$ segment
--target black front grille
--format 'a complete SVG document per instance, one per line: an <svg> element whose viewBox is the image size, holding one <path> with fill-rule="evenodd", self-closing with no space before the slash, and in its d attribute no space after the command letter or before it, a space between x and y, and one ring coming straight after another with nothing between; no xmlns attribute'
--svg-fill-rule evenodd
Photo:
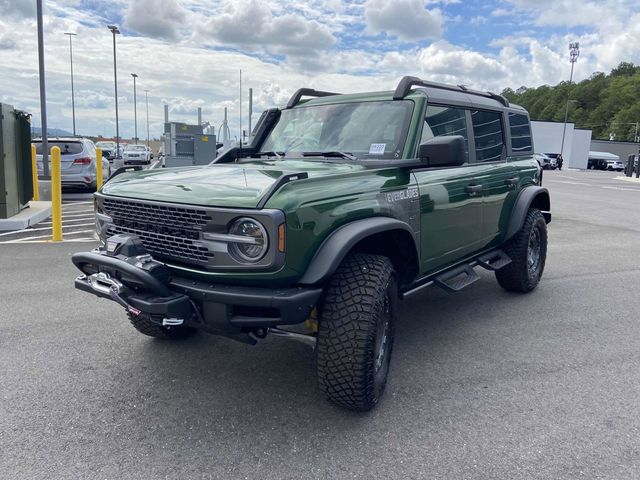
<svg viewBox="0 0 640 480"><path fill-rule="evenodd" d="M103 198L102 207L105 213L113 218L117 218L121 220L128 221L146 223L153 223L169 227L193 228L197 226L206 225L211 219L207 212L201 209L145 203L126 200Z"/></svg>
<svg viewBox="0 0 640 480"><path fill-rule="evenodd" d="M147 250L155 256L173 259L181 262L207 266L214 255L208 248L199 244L199 230L212 219L208 212L202 209L164 205L108 198L102 198L102 211L113 219L113 224L109 226L107 233L109 236L117 234L133 234L138 236Z"/></svg>
<svg viewBox="0 0 640 480"><path fill-rule="evenodd" d="M119 234L134 234L138 236L147 250L152 254L161 257L165 257L174 258L183 262L206 265L214 255L206 247L195 245L193 241L189 239L140 230L116 225L108 227L108 236Z"/></svg>

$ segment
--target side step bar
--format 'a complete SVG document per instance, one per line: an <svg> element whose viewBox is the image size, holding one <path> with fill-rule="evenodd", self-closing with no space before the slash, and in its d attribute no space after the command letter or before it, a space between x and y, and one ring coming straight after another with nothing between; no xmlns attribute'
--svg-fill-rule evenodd
<svg viewBox="0 0 640 480"><path fill-rule="evenodd" d="M494 271L498 270L511 263L511 259L504 251L500 250L495 250L479 256L476 261L478 265L490 271Z"/></svg>
<svg viewBox="0 0 640 480"><path fill-rule="evenodd" d="M401 294L403 299L429 285L434 284L449 292L458 292L479 280L480 277L473 267L479 266L490 271L496 271L511 263L511 259L503 250L497 249L483 254L465 263L456 266L450 269L431 277L425 277L418 286Z"/></svg>
<svg viewBox="0 0 640 480"><path fill-rule="evenodd" d="M434 278L434 284L450 292L458 292L479 280L481 278L470 264L465 264L441 274Z"/></svg>

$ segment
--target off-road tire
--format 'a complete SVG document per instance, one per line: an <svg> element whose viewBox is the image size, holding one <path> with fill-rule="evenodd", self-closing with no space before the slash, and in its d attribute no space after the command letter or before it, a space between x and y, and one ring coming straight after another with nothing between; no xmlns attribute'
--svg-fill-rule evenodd
<svg viewBox="0 0 640 480"><path fill-rule="evenodd" d="M186 338L194 334L196 330L192 328L183 326L164 326L142 317L137 317L130 313L127 313L130 322L137 331L145 335L166 340L177 340Z"/></svg>
<svg viewBox="0 0 640 480"><path fill-rule="evenodd" d="M545 220L539 209L532 208L528 211L522 227L502 248L512 260L510 264L495 272L496 278L500 286L509 291L526 293L534 289L539 283L545 267L547 247L547 229ZM533 236L537 236L538 250L537 259L532 264L530 247L535 250L536 239L532 240Z"/></svg>
<svg viewBox="0 0 640 480"><path fill-rule="evenodd" d="M397 299L397 284L394 269L390 260L385 256L355 253L347 256L330 280L320 307L319 329L317 340L317 374L320 388L330 401L345 408L361 411L368 411L376 405L384 392L389 368L394 336L394 321Z"/></svg>

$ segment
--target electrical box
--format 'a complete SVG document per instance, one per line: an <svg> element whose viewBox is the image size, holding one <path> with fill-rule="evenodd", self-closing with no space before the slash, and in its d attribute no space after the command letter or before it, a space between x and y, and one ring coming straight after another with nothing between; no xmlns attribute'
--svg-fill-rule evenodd
<svg viewBox="0 0 640 480"><path fill-rule="evenodd" d="M165 123L164 135L165 163L165 167L175 167L201 165L205 165L211 162L216 156L216 139L215 135L204 135L202 125L193 125L177 122Z"/></svg>
<svg viewBox="0 0 640 480"><path fill-rule="evenodd" d="M0 103L0 219L6 219L15 215L25 208L33 196L31 152L31 133L30 116L23 112L16 110L10 105Z"/></svg>

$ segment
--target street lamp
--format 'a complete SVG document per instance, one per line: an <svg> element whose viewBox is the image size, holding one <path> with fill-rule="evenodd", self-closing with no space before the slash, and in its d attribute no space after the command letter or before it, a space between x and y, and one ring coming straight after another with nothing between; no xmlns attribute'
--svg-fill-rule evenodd
<svg viewBox="0 0 640 480"><path fill-rule="evenodd" d="M43 13L42 0L36 0L37 25L39 70L40 103L41 117L42 156L43 164L43 175L45 178L49 177L49 157L47 124L46 103L45 74L44 47L43 18Z"/></svg>
<svg viewBox="0 0 640 480"><path fill-rule="evenodd" d="M136 86L136 80L139 76L135 73L131 73L132 78L133 76L134 84L134 129L135 133L134 138L135 143L138 143L137 124L137 107Z"/></svg>
<svg viewBox="0 0 640 480"><path fill-rule="evenodd" d="M116 35L121 33L116 25L108 25L107 28L112 32L113 36L113 51L114 73L115 97L115 104L116 126L116 159L119 154L119 132L118 109L118 102L117 79L116 49Z"/></svg>
<svg viewBox="0 0 640 480"><path fill-rule="evenodd" d="M574 65L579 55L579 42L573 42L569 44L570 58L571 67L569 83L569 87L570 87L572 80ZM565 139L566 131L566 127L568 116L569 103L568 94L567 97L565 112L562 141L561 146L561 150L560 154L564 161L564 151L563 151Z"/></svg>
<svg viewBox="0 0 640 480"><path fill-rule="evenodd" d="M146 113L147 133L147 147L151 146L150 145L149 130L149 113L148 94L149 90L143 90L145 91L146 109Z"/></svg>
<svg viewBox="0 0 640 480"><path fill-rule="evenodd" d="M72 105L73 132L73 136L76 137L76 131L75 110L74 89L73 70L73 66L72 43L72 37L77 35L76 33L66 32L63 34L69 36L70 60L71 83Z"/></svg>

